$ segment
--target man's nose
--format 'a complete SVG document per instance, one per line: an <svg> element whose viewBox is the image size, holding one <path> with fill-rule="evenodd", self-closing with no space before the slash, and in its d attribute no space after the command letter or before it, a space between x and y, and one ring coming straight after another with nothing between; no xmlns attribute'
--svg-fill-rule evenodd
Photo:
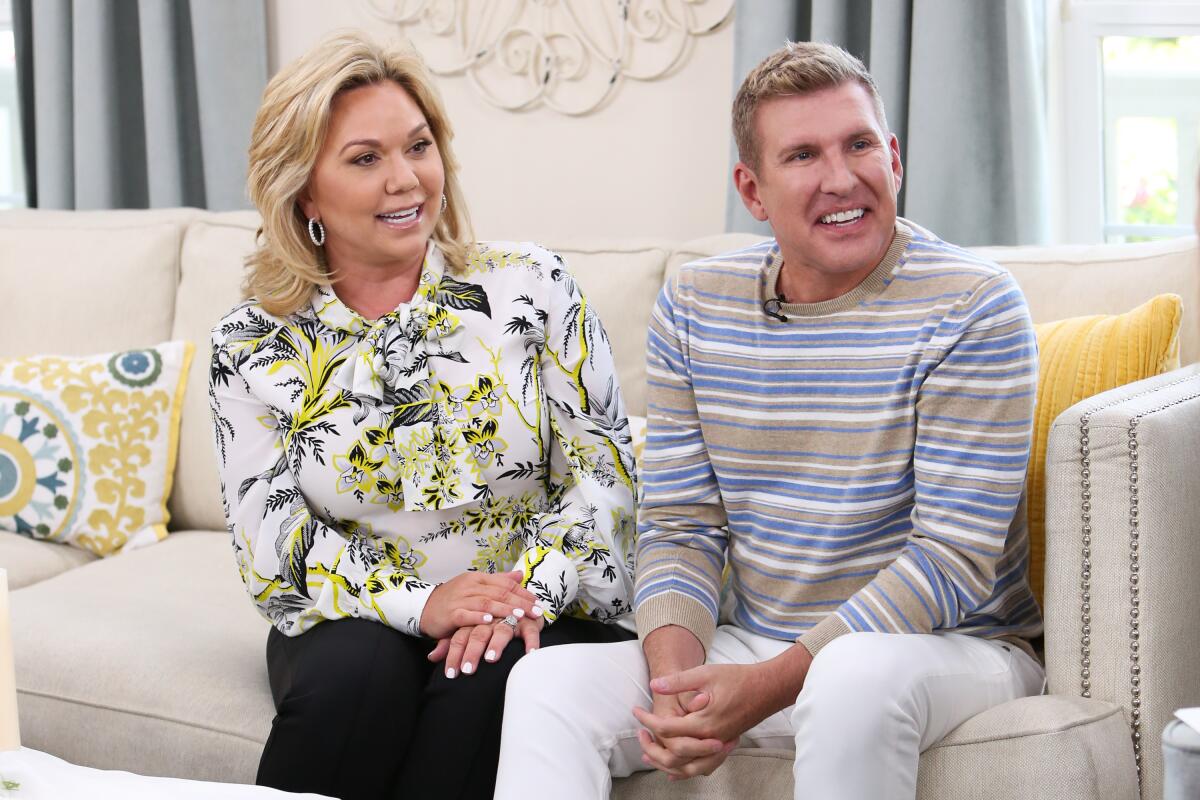
<svg viewBox="0 0 1200 800"><path fill-rule="evenodd" d="M827 194L846 195L854 188L857 182L857 178L845 156L841 154L837 154L827 157L824 161L821 185L821 191Z"/></svg>

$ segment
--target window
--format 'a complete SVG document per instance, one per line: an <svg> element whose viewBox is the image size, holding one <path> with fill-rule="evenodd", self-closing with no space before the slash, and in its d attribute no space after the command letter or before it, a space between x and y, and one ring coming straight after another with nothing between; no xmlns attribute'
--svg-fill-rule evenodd
<svg viewBox="0 0 1200 800"><path fill-rule="evenodd" d="M1057 137L1053 120L1051 140L1057 142L1051 163L1057 163L1058 239L1080 243L1135 241L1191 234L1197 206L1196 172L1200 163L1200 0L1060 0L1050 12L1061 16L1061 73L1058 88L1061 114Z"/></svg>
<svg viewBox="0 0 1200 800"><path fill-rule="evenodd" d="M16 74L15 42L12 28L10 0L0 0L0 209L26 206L24 172Z"/></svg>
<svg viewBox="0 0 1200 800"><path fill-rule="evenodd" d="M1107 241L1128 241L1185 235L1192 232L1191 221L1195 217L1197 152L1200 147L1200 36L1168 37L1105 36L1102 42L1105 202L1104 236Z"/></svg>

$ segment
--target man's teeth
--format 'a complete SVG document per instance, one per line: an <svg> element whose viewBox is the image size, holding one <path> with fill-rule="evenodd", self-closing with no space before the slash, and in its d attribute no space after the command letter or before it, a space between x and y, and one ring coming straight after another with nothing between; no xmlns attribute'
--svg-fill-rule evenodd
<svg viewBox="0 0 1200 800"><path fill-rule="evenodd" d="M406 221L415 217L420 209L420 205L406 211L388 213L377 215L381 218L390 221Z"/></svg>
<svg viewBox="0 0 1200 800"><path fill-rule="evenodd" d="M826 215L820 218L821 222L826 224L847 222L856 220L864 215L864 210L860 208Z"/></svg>

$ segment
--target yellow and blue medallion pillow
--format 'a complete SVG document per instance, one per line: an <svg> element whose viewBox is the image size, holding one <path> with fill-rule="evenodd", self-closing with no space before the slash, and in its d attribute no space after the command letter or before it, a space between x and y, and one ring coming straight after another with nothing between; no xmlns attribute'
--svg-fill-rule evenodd
<svg viewBox="0 0 1200 800"><path fill-rule="evenodd" d="M167 502L178 446L180 414L186 377L194 349L190 342L171 342L150 348L86 357L37 356L0 360L0 530L68 544L104 557L159 541L167 536Z"/></svg>

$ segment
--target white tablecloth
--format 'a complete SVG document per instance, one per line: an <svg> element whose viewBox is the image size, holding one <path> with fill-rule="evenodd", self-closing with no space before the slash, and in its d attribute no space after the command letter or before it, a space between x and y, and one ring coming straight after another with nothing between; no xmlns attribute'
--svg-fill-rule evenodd
<svg viewBox="0 0 1200 800"><path fill-rule="evenodd" d="M0 797L16 800L320 800L325 796L313 794L293 794L262 787L142 776L120 771L106 771L76 766L50 755L26 748L0 752Z"/></svg>

